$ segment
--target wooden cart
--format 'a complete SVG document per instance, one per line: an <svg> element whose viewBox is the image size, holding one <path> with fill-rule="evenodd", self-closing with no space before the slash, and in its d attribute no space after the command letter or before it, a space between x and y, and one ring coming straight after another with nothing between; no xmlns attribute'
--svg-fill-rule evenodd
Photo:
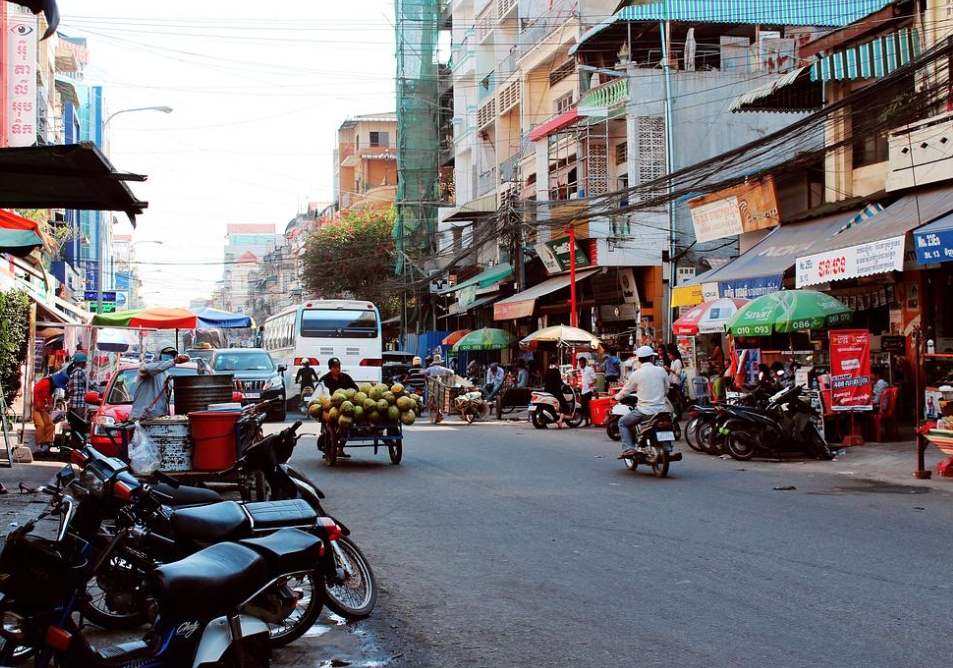
<svg viewBox="0 0 953 668"><path fill-rule="evenodd" d="M386 447L392 464L396 465L401 462L403 437L402 425L399 421L396 425L376 426L354 426L343 428L333 424L322 424L324 458L327 465L332 467L336 465L338 458L338 450L344 447L373 447L375 456L381 448Z"/></svg>

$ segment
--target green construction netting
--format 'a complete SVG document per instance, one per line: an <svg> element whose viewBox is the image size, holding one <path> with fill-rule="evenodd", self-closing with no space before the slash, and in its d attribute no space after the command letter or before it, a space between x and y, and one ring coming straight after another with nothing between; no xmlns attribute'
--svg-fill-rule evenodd
<svg viewBox="0 0 953 668"><path fill-rule="evenodd" d="M440 123L438 46L439 26L439 0L395 0L396 17L397 71L397 158L398 180L396 202L397 217L394 232L396 247L396 275L403 274L406 254L432 252L436 228L439 173L439 131Z"/></svg>

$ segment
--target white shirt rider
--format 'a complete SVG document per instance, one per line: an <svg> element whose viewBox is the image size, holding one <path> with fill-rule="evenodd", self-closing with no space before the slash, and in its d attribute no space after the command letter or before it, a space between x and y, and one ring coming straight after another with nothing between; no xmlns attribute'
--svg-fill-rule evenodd
<svg viewBox="0 0 953 668"><path fill-rule="evenodd" d="M666 411L666 399L670 383L668 373L661 367L650 364L643 364L631 374L623 387L615 396L615 400L620 400L634 392L637 396L637 410L644 415L654 415Z"/></svg>

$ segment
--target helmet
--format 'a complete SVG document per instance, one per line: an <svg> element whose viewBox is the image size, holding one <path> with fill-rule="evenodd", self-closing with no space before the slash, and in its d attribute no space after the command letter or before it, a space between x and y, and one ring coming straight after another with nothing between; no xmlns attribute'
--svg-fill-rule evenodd
<svg viewBox="0 0 953 668"><path fill-rule="evenodd" d="M335 357L333 357L328 360L327 364L329 368L332 367L341 367L341 363L339 359Z"/></svg>
<svg viewBox="0 0 953 668"><path fill-rule="evenodd" d="M61 371L51 376L51 381L57 388L62 389L66 389L69 379L68 375L65 371Z"/></svg>
<svg viewBox="0 0 953 668"><path fill-rule="evenodd" d="M80 351L75 354L73 358L73 363L86 363L88 360L88 355L84 352Z"/></svg>
<svg viewBox="0 0 953 668"><path fill-rule="evenodd" d="M412 363L411 361L412 366L422 366L422 360L419 356L415 356L414 358L413 356Z"/></svg>
<svg viewBox="0 0 953 668"><path fill-rule="evenodd" d="M650 346L644 345L635 350L635 356L639 358L646 358L656 356L656 351Z"/></svg>

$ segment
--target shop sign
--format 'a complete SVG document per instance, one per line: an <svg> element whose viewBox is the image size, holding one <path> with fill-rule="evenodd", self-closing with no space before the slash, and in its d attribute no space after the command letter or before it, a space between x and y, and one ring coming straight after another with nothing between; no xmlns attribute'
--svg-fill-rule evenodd
<svg viewBox="0 0 953 668"><path fill-rule="evenodd" d="M903 270L905 237L901 236L798 258L796 268L796 284L798 288L833 281Z"/></svg>
<svg viewBox="0 0 953 668"><path fill-rule="evenodd" d="M881 338L881 351L886 352L902 354L905 352L906 341L906 337L897 335L883 335Z"/></svg>
<svg viewBox="0 0 953 668"><path fill-rule="evenodd" d="M640 304L640 298L635 278L633 268L623 268L618 270L618 276L624 304L634 304L637 308Z"/></svg>
<svg viewBox="0 0 953 668"><path fill-rule="evenodd" d="M458 296L457 303L460 310L464 310L476 301L476 285L472 285L467 287L463 288L458 291Z"/></svg>
<svg viewBox="0 0 953 668"><path fill-rule="evenodd" d="M702 285L687 286L677 287L672 290L671 297L671 307L675 308L682 306L693 306L702 303L703 299L702 294Z"/></svg>
<svg viewBox="0 0 953 668"><path fill-rule="evenodd" d="M624 303L615 306L603 305L599 307L600 317L603 322L637 322L639 318L639 313L637 305Z"/></svg>
<svg viewBox="0 0 953 668"><path fill-rule="evenodd" d="M917 264L929 264L953 261L953 230L940 230L935 232L921 233L914 233L914 244Z"/></svg>
<svg viewBox="0 0 953 668"><path fill-rule="evenodd" d="M2 55L3 66L6 70L6 84L5 107L2 112L9 147L33 146L36 142L37 111L36 70L37 64L38 22L35 16L24 14L8 14L5 39L6 53Z"/></svg>
<svg viewBox="0 0 953 668"><path fill-rule="evenodd" d="M870 330L833 330L829 332L831 367L831 406L834 411L872 411L872 387L870 375Z"/></svg>
<svg viewBox="0 0 953 668"><path fill-rule="evenodd" d="M563 237L557 240L536 244L535 249L549 274L559 273L570 269L570 253L571 247L568 237ZM575 246L575 265L577 269L590 266L589 258L577 240Z"/></svg>
<svg viewBox="0 0 953 668"><path fill-rule="evenodd" d="M702 297L704 302L712 301L718 299L720 296L718 283L714 282L707 282L702 284Z"/></svg>
<svg viewBox="0 0 953 668"><path fill-rule="evenodd" d="M535 305L535 299L531 299L517 302L499 303L494 303L494 320L506 320L515 319L532 316Z"/></svg>
<svg viewBox="0 0 953 668"><path fill-rule="evenodd" d="M697 241L704 242L739 235L743 233L775 227L780 224L779 206L773 178L767 177L763 179L753 179L746 183L711 194L691 199L688 204L691 213Z"/></svg>
<svg viewBox="0 0 953 668"><path fill-rule="evenodd" d="M719 292L722 297L729 298L754 299L781 290L783 278L781 275L750 278L719 282L718 287Z"/></svg>

